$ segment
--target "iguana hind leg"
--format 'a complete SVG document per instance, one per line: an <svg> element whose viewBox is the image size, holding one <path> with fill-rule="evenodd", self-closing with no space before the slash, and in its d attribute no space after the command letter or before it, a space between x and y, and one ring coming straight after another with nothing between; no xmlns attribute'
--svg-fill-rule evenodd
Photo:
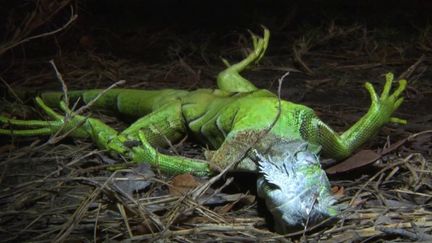
<svg viewBox="0 0 432 243"><path fill-rule="evenodd" d="M27 136L46 135L52 135L62 130L66 132L70 132L71 136L78 137L87 137L90 135L84 130L78 128L82 120L75 118L71 117L65 118L65 116L59 114L45 104L41 98L37 97L35 100L37 105L47 114L54 120L49 121L35 120L27 120L11 119L4 116L0 116L0 124L7 124L13 127L27 128L25 129L17 129L13 128L9 129L4 128L0 129L0 134L7 135ZM65 108L64 103L62 103L61 107Z"/></svg>
<svg viewBox="0 0 432 243"><path fill-rule="evenodd" d="M217 78L217 84L219 89L230 92L248 92L252 91L257 90L256 86L241 76L240 73L245 69L252 64L257 63L263 56L268 46L270 34L269 30L266 28L264 28L264 36L261 38L252 33L251 34L254 49L245 59L238 63L231 65L224 59L221 60L228 66L224 71L220 72Z"/></svg>
<svg viewBox="0 0 432 243"><path fill-rule="evenodd" d="M60 131L67 132L70 137L91 138L101 148L124 155L136 162L148 163L159 168L164 172L172 174L186 173L187 172L199 175L211 174L209 165L203 161L179 156L172 156L159 153L152 145L163 144L162 139L177 139L185 130L181 113L181 106L179 102L174 102L159 109L138 120L120 134L118 132L98 119L81 116L73 114L62 101L61 105L62 109L67 113L67 118L57 113L45 104L40 98L36 98L37 104L54 120L50 121L33 120L29 121L24 120L10 119L4 117L0 117L0 123L8 124L14 127L21 127L26 129L0 129L0 134L7 135L27 136L42 135L51 135ZM130 146L127 145L129 140L134 140L139 143Z"/></svg>
<svg viewBox="0 0 432 243"><path fill-rule="evenodd" d="M60 132L71 137L82 138L91 138L100 148L119 153L124 155L128 149L124 144L125 138L118 136L118 132L98 119L83 116L74 114L65 104L62 100L60 103L60 107L67 115L61 115L46 105L40 97L36 97L36 104L53 119L49 121L35 120L23 120L11 119L4 117L0 117L0 124L8 124L12 127L9 129L0 129L0 134L7 135L25 136L46 135L53 135Z"/></svg>

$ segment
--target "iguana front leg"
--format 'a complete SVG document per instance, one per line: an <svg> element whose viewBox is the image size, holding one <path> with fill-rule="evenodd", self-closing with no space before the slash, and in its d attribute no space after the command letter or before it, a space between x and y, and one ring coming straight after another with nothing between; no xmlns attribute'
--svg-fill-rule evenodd
<svg viewBox="0 0 432 243"><path fill-rule="evenodd" d="M238 63L231 65L224 59L221 60L228 66L224 71L220 72L217 78L217 84L219 89L230 92L248 92L253 91L258 89L252 83L241 76L240 73L249 66L254 63L257 63L263 56L268 46L269 39L270 37L270 33L268 29L264 27L264 36L261 38L252 33L251 34L254 49L245 59Z"/></svg>
<svg viewBox="0 0 432 243"><path fill-rule="evenodd" d="M401 94L405 89L407 84L407 80L400 80L398 88L394 92L393 94L390 94L393 80L393 74L389 72L386 76L386 82L380 97L379 98L371 83L368 82L364 84L370 95L372 103L367 113L349 129L341 135L339 135L319 119L315 117L311 119L309 127L303 131L305 136L310 140L322 146L324 153L333 158L339 160L347 157L368 139L377 133L380 128L385 124L389 122L404 124L406 124L406 121L392 116L393 112L400 106L403 101Z"/></svg>
<svg viewBox="0 0 432 243"><path fill-rule="evenodd" d="M173 139L178 138L184 132L184 127L180 104L177 102L164 106L133 123L129 128L120 133L114 129L97 119L76 115L66 107L64 102L61 102L61 108L68 114L67 118L57 113L45 104L40 98L36 98L37 104L54 120L50 121L31 120L31 121L11 119L4 117L0 117L0 123L8 124L14 127L24 127L30 129L0 129L0 134L9 135L25 136L46 135L52 135L60 131L68 133L70 137L90 138L97 143L100 148L120 154L129 158L133 161L140 163L148 163L164 172L171 174L188 173L192 173L198 175L207 175L211 173L209 166L206 162L200 160L187 158L179 156L171 156L159 153L153 146L164 142L160 138Z"/></svg>
<svg viewBox="0 0 432 243"><path fill-rule="evenodd" d="M141 145L132 147L130 155L133 161L140 162L146 162L158 168L162 171L171 174L191 173L197 175L208 175L212 173L209 165L206 161L188 158L181 156L176 156L166 155L158 152L153 146L158 145L167 145L167 140L176 141L183 137L186 132L186 128L181 109L181 103L178 101L174 101L163 106L133 123L130 127L123 131L119 136L127 138L127 140L139 140Z"/></svg>

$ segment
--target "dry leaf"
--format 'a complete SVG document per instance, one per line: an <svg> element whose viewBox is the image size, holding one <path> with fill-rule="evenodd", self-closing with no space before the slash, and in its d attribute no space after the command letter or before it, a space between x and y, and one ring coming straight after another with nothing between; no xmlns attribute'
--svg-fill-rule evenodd
<svg viewBox="0 0 432 243"><path fill-rule="evenodd" d="M331 191L334 197L339 198L343 197L345 194L345 190L343 186L333 186L331 189Z"/></svg>
<svg viewBox="0 0 432 243"><path fill-rule="evenodd" d="M169 188L169 193L172 195L177 196L182 195L186 193L192 189L196 188L199 184L194 177L190 174L182 174L175 176L171 181L171 185Z"/></svg>
<svg viewBox="0 0 432 243"><path fill-rule="evenodd" d="M325 170L329 174L333 174L340 173L352 170L372 163L379 159L381 155L371 150L362 150L357 153L338 164L335 165Z"/></svg>
<svg viewBox="0 0 432 243"><path fill-rule="evenodd" d="M228 212L233 208L236 203L237 202L234 202L218 207L215 208L214 211L219 214L224 214Z"/></svg>
<svg viewBox="0 0 432 243"><path fill-rule="evenodd" d="M429 130L418 133L412 135L407 138L402 139L393 144L379 153L377 153L371 150L362 150L350 157L340 163L326 169L327 174L333 174L345 172L367 165L373 163L384 155L394 151L404 144L408 141L415 140L422 135L432 133L432 130Z"/></svg>

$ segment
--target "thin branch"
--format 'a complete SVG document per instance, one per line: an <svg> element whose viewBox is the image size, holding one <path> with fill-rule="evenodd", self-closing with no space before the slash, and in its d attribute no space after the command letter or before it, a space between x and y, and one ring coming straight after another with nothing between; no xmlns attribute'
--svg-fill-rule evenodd
<svg viewBox="0 0 432 243"><path fill-rule="evenodd" d="M54 61L55 60L50 60L49 62L52 66L55 72L58 79L61 83L62 84L62 88L64 95L64 101L66 106L69 107L69 103L68 92L67 86L63 78L61 73L59 71Z"/></svg>
<svg viewBox="0 0 432 243"><path fill-rule="evenodd" d="M4 81L4 78L0 76L0 81L7 87L8 91L9 92L10 92L20 104L24 104L23 100L19 97L13 89L6 81L5 79Z"/></svg>
<svg viewBox="0 0 432 243"><path fill-rule="evenodd" d="M48 32L42 33L37 35L31 36L22 40L11 44L5 47L1 48L0 49L0 55L1 55L7 51L15 47L31 40L32 40L53 35L65 29L71 25L77 18L78 16L77 14L73 14L74 11L72 5L71 8L71 16L69 20L61 27L55 30Z"/></svg>
<svg viewBox="0 0 432 243"><path fill-rule="evenodd" d="M85 110L89 108L103 95L110 90L116 87L125 83L127 81L123 80L120 80L115 83L111 85L107 88L105 89L101 92L92 100L85 105L79 108L75 113L76 115L80 114Z"/></svg>

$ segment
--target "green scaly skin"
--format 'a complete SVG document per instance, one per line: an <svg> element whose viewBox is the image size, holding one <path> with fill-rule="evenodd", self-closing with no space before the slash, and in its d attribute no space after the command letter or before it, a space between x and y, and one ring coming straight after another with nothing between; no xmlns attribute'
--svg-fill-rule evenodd
<svg viewBox="0 0 432 243"><path fill-rule="evenodd" d="M279 101L276 95L267 90L257 88L239 74L250 65L258 62L263 56L268 44L270 33L265 28L263 38L252 35L254 49L247 58L232 66L223 60L228 67L217 76L218 90L204 89L189 91L168 89L156 91L125 89L112 89L105 93L93 104L92 109L112 110L120 116L138 119L126 130L119 132L97 119L76 115L68 109L63 101L63 94L58 92L47 92L36 98L37 104L53 119L49 121L8 119L0 116L0 122L20 129L0 129L0 134L21 136L52 135L61 129L65 132L72 130L69 136L80 138L90 138L101 148L123 155L138 163L148 163L169 174L192 173L196 175L209 175L241 159L234 170L258 171L256 163L244 155L252 146L265 155L268 148L278 141L300 140L308 142L311 151L316 154L320 147L326 156L339 160L345 158L376 133L385 123L392 122L406 124L405 120L392 117L393 112L399 107L403 100L401 94L407 86L407 80L400 80L397 89L390 94L394 75L388 72L382 93L379 97L371 84L367 82L365 86L371 97L372 103L367 113L349 129L340 135L334 131L317 117L312 109L302 105L283 100ZM158 152L154 147L167 146L166 139L174 142L183 138L187 133L216 150L206 152L207 161L163 154ZM68 93L71 103L79 99L87 103L95 98L102 90L89 90L85 91L72 91ZM50 108L59 105L67 115L67 119ZM128 141L135 141L135 146L127 146Z"/></svg>

